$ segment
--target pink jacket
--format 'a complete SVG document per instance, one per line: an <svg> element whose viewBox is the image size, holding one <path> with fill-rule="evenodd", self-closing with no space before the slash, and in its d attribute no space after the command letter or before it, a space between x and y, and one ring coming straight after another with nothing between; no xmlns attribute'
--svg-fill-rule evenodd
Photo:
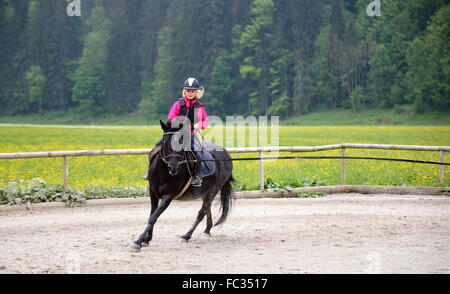
<svg viewBox="0 0 450 294"><path fill-rule="evenodd" d="M194 128L197 128L202 130L206 128L208 125L208 119L204 106L200 106L202 107L199 107L195 114L196 115L196 119L194 120L198 123L195 123ZM168 119L172 121L173 120L180 114L180 109L181 107L179 101L178 101L173 104L173 105L168 115ZM191 104L195 104L197 100L196 99L190 100L186 97L184 97L184 99L187 108L190 108Z"/></svg>

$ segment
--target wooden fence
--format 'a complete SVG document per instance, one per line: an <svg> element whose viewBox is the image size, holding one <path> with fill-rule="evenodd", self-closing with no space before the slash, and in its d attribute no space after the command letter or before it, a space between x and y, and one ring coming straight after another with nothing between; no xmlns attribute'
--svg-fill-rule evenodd
<svg viewBox="0 0 450 294"><path fill-rule="evenodd" d="M439 152L440 163L444 163L444 153L450 151L450 146L425 146L403 145L366 144L365 144L344 143L340 144L318 146L298 147L258 147L236 148L226 148L231 153L257 153L261 159L266 152L314 152L339 149L341 150L341 156L345 158L347 149L373 149L396 150L423 151L428 151ZM13 153L0 153L0 159L17 159L36 158L63 157L63 162L64 188L68 190L69 184L69 157L86 156L101 156L124 155L144 155L149 153L153 149L114 149L112 150L90 150L68 151L35 152ZM347 179L347 174L346 159L341 159L341 165L342 185L346 185ZM259 160L259 180L261 190L264 190L264 169L263 160ZM440 165L440 183L444 184L444 165Z"/></svg>

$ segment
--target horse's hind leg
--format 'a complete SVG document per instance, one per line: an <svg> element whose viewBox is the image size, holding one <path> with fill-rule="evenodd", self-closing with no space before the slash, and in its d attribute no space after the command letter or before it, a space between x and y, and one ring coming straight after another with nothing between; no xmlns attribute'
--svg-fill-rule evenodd
<svg viewBox="0 0 450 294"><path fill-rule="evenodd" d="M197 217L192 227L191 228L185 235L181 236L181 238L187 241L191 238L193 233L197 227L199 223L203 220L204 216L209 212L209 216L210 214L211 201L210 197L205 197L203 200L203 204L201 208L198 213Z"/></svg>
<svg viewBox="0 0 450 294"><path fill-rule="evenodd" d="M207 225L205 231L203 232L209 236L211 236L210 231L213 225L211 211L211 206L209 206L207 212Z"/></svg>

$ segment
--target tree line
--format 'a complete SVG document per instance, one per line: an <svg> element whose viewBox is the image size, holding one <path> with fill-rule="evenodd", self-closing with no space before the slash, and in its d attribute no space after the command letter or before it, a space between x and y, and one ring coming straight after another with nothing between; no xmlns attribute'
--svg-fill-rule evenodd
<svg viewBox="0 0 450 294"><path fill-rule="evenodd" d="M372 108L394 108L399 111L425 112L432 110L449 110L450 103L450 5L448 0L381 0L381 16L369 16L366 9L372 0L90 0L81 0L81 16L67 16L66 9L71 0L0 0L0 114L7 115L38 113L51 110L71 111L93 116L104 113L120 115L136 112L154 119L166 114L173 102L180 96L184 80L191 76L197 77L206 90L204 98L209 113L220 116L231 115L265 115L296 116L320 109L345 108L355 111Z"/></svg>

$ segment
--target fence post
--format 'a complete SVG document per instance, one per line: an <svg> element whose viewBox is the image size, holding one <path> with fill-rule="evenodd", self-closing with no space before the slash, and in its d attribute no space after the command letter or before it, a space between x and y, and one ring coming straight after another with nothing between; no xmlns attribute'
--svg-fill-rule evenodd
<svg viewBox="0 0 450 294"><path fill-rule="evenodd" d="M444 165L440 165L440 183L443 184L444 182ZM440 151L440 163L444 163L444 151Z"/></svg>
<svg viewBox="0 0 450 294"><path fill-rule="evenodd" d="M261 158L259 161L259 171L260 187L261 191L264 191L264 172L263 161ZM263 152L259 151L259 157L262 158L262 153Z"/></svg>
<svg viewBox="0 0 450 294"><path fill-rule="evenodd" d="M64 173L64 191L67 191L69 187L69 168L68 157L66 156L64 156L63 175Z"/></svg>
<svg viewBox="0 0 450 294"><path fill-rule="evenodd" d="M346 185L346 161L343 157L342 162L342 171L341 169L342 177L342 185ZM344 157L346 156L346 150L347 149L343 148L341 150L341 156Z"/></svg>

